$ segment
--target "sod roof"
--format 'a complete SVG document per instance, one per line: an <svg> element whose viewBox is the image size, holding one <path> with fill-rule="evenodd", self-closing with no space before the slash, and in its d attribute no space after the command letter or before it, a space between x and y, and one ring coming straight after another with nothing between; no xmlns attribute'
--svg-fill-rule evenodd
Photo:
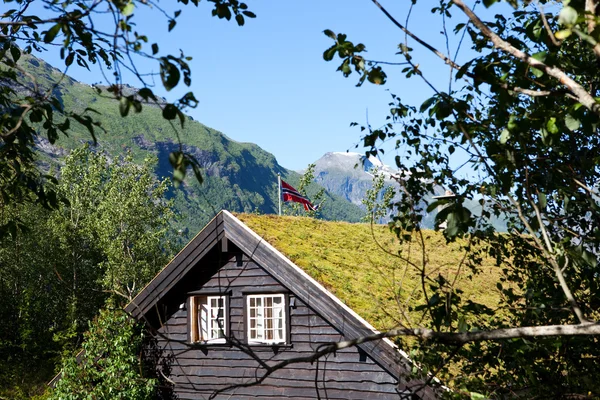
<svg viewBox="0 0 600 400"><path fill-rule="evenodd" d="M238 218L374 326L381 330L395 326L400 322L407 323L402 314L413 324L417 324L420 314L416 312L406 312L407 305L414 306L424 303L419 269L423 264L423 252L419 241L401 245L398 240L385 225L356 224L324 221L303 217L245 214L236 214ZM425 240L426 270L430 277L434 278L441 274L447 279L457 278L456 286L464 291L463 298L481 302L493 308L497 304L499 295L495 287L499 273L492 260L484 259L479 267L483 273L473 276L467 267L458 268L464 255L464 242L447 244L441 232L427 230L422 232ZM407 258L418 267L411 266L405 259Z"/></svg>

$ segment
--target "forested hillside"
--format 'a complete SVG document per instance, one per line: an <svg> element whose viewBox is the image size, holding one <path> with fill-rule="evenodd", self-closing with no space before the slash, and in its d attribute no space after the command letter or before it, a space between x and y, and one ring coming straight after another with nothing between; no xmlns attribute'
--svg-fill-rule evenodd
<svg viewBox="0 0 600 400"><path fill-rule="evenodd" d="M174 207L180 218L177 224L185 237L192 236L221 209L243 212L277 213L277 173L292 184L298 184L300 175L279 165L274 156L252 143L241 143L188 117L183 128L164 119L159 108L147 106L138 114L132 111L124 119L119 115L117 103L107 95L106 87L101 87L102 92L89 85L78 82L67 76L61 79L62 73L42 60L29 56L22 56L21 65L36 78L38 85L49 88L61 80L54 92L65 108L81 112L86 111L102 124L94 129L98 142L97 151L104 151L111 157L117 157L130 150L135 162L140 162L149 155L157 156L159 161L155 170L157 176L162 178L171 176L172 168L168 161L170 153L179 149L179 144L173 141L175 130L181 140L184 151L194 155L202 167L204 181L201 185L192 177L187 178L181 190L171 190L169 196L174 199ZM43 162L60 166L62 158L71 150L91 141L90 133L86 127L73 122L70 137L62 137L52 145L45 139L40 145L44 153L40 157ZM332 194L327 194L321 212L322 218L334 220L359 221L363 213L358 207ZM319 190L318 185L310 185L307 191L309 195ZM131 94L136 93L136 89L129 87Z"/></svg>

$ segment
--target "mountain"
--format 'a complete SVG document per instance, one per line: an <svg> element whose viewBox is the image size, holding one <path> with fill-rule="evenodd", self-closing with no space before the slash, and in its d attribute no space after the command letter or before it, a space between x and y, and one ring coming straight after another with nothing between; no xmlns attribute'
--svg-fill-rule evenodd
<svg viewBox="0 0 600 400"><path fill-rule="evenodd" d="M118 104L105 90L100 93L94 87L77 81L67 76L61 79L62 73L42 60L31 56L23 56L19 62L24 69L35 77L38 85L50 89L66 109L83 113L89 107L95 111L88 113L101 124L105 132L96 129L99 150L107 153L109 157L116 158L129 150L137 162L151 156L159 157L155 173L159 178L170 177L172 170L167 156L180 148L175 139L178 135L183 145L183 150L194 155L201 165L204 181L201 185L193 178L188 178L180 188L175 188L169 193L175 203L175 207L181 218L176 224L186 238L193 235L221 209L239 212L277 213L277 173L293 185L299 183L300 175L279 165L275 157L255 144L238 142L188 117L183 128L164 119L158 107L144 106L142 112L138 114L132 112L125 118L120 117ZM46 138L39 138L40 161L48 165L61 165L61 159L71 150L93 140L86 128L72 120L69 137L61 136L55 144L50 144ZM359 207L331 193L327 193L327 197L321 211L323 218L331 220L358 221L364 213ZM316 193L320 188L315 184L308 188L308 195ZM135 94L136 88L126 87L130 91ZM57 87L51 89L58 82Z"/></svg>
<svg viewBox="0 0 600 400"><path fill-rule="evenodd" d="M365 197L366 191L372 187L373 183L373 170L381 171L387 177L386 181L391 185L394 181L389 177L396 172L390 167L385 165L375 157L371 157L363 160L364 156L358 153L346 152L328 152L315 162L315 181L332 193L346 199L354 204L362 207L362 201Z"/></svg>
<svg viewBox="0 0 600 400"><path fill-rule="evenodd" d="M348 152L329 152L315 162L315 181L329 191L349 201L365 210L362 200L366 197L367 192L373 185L374 171L384 175L385 185L397 188L397 182L391 177L398 175L398 171L384 164L378 159L372 156L368 158L358 153ZM435 213L430 214L423 212L423 218L422 222L424 227L430 229L434 227ZM444 190L440 188L434 195L444 194ZM401 194L396 191L395 200L399 200Z"/></svg>
<svg viewBox="0 0 600 400"><path fill-rule="evenodd" d="M373 171L383 174L385 178L385 185L397 188L398 184L392 177L399 174L397 170L384 164L378 159L372 156L366 160L362 154L349 152L329 152L315 162L315 182L324 187L330 192L347 200L363 209L362 201L365 197L367 192L373 185ZM434 229L436 211L429 213L423 212L422 227L429 229ZM481 215L481 208L478 199L465 199L464 205L475 215ZM433 193L425 198L421 207L424 211L428 204L434 201L432 197L442 195L446 192L442 187L437 187ZM500 219L492 218L493 224L498 231L506 231L506 223ZM396 191L395 200L400 199L400 194Z"/></svg>

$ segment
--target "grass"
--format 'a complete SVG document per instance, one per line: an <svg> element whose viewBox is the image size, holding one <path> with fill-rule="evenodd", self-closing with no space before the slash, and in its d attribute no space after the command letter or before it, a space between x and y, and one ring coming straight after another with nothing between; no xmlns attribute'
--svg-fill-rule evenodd
<svg viewBox="0 0 600 400"><path fill-rule="evenodd" d="M238 214L238 218L323 285L356 312L381 331L402 324L418 325L421 313L407 311L409 306L413 307L424 303L419 269L423 266L422 248L415 243L400 245L397 239L385 225L356 224L341 222L331 222L302 217L243 214ZM426 253L425 268L430 277L436 278L439 274L450 280L457 278L456 286L464 291L463 300L472 300L493 308L498 304L500 296L495 286L501 272L491 259L484 259L480 266L481 274L473 275L468 267L457 268L464 255L464 242L447 244L441 232L424 230ZM415 266L408 265L406 259L410 260Z"/></svg>

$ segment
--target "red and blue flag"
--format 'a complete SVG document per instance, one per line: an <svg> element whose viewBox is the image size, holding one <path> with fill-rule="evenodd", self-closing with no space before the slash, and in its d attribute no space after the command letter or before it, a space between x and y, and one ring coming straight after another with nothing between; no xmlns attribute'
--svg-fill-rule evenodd
<svg viewBox="0 0 600 400"><path fill-rule="evenodd" d="M318 207L313 205L308 198L299 193L297 190L287 183L281 179L282 193L283 201L287 202L290 201L299 203L303 204L305 211L316 211Z"/></svg>

